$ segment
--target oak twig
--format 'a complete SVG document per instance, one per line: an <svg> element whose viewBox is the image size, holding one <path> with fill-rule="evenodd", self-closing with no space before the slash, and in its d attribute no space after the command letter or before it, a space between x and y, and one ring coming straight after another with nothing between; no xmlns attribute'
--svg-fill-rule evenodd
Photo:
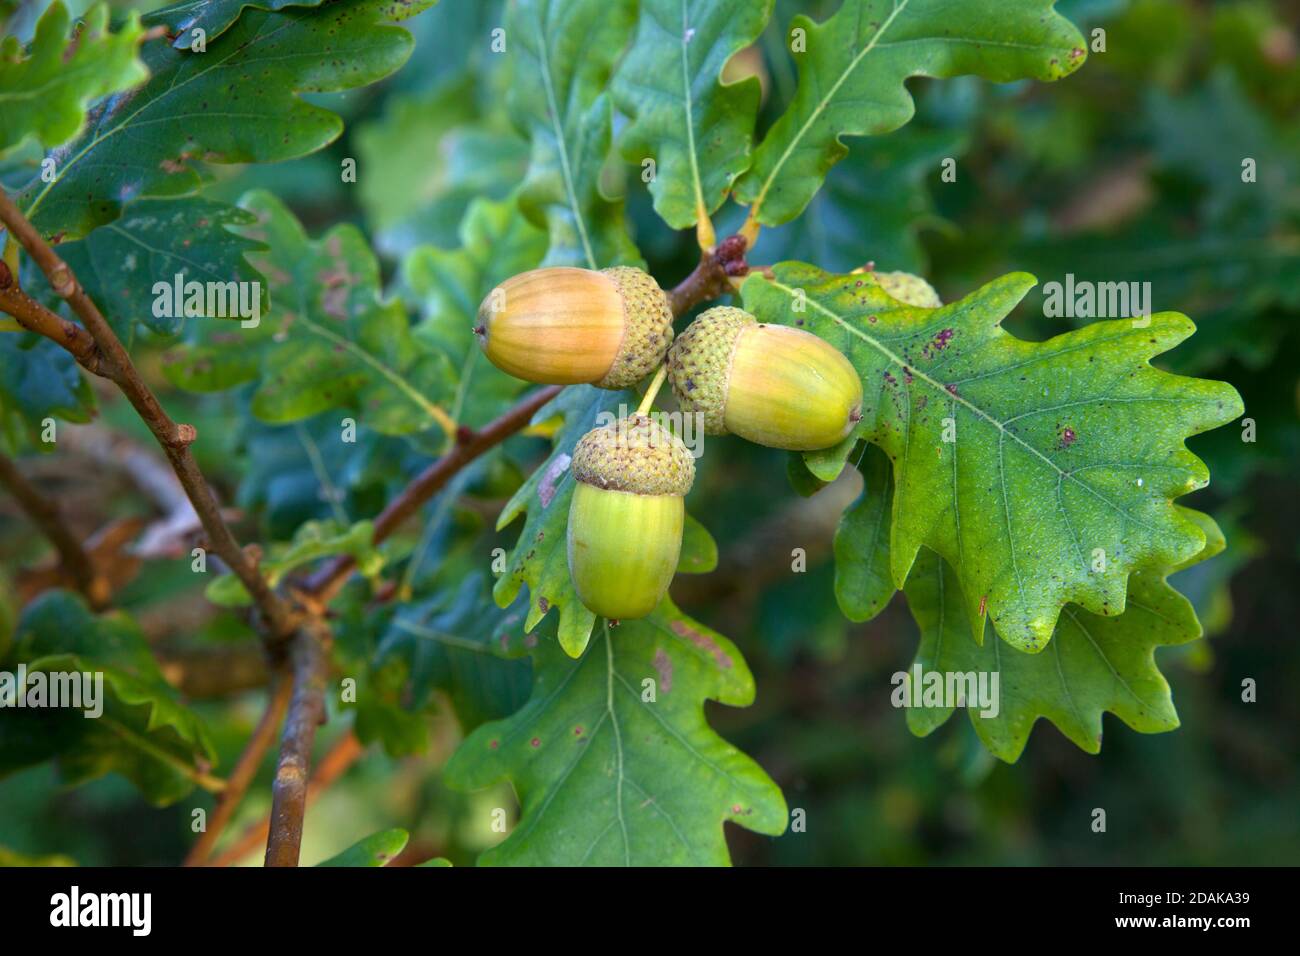
<svg viewBox="0 0 1300 956"><path fill-rule="evenodd" d="M206 829L197 840L184 860L184 866L200 866L205 864L221 834L253 780L264 756L272 743L288 705L293 688L293 683L282 675L277 678L268 698L266 708L253 733L227 779L226 787L219 799Z"/></svg>
<svg viewBox="0 0 1300 956"><path fill-rule="evenodd" d="M274 783L265 864L269 867L292 867L298 864L307 799L307 789L312 750L318 726L326 721L325 694L327 652L330 641L329 630L317 619L305 623L294 636L289 648L293 690L284 727Z"/></svg>
<svg viewBox="0 0 1300 956"><path fill-rule="evenodd" d="M307 788L306 803L308 807L350 767L364 754L364 748L353 732L349 731L341 737L326 753L319 762ZM209 865L217 867L231 866L243 859L267 842L272 819L268 815L259 822L248 827L232 845L213 858Z"/></svg>
<svg viewBox="0 0 1300 956"><path fill-rule="evenodd" d="M745 275L749 268L744 260L747 247L745 239L737 234L724 239L713 251L703 251L699 264L685 279L667 293L671 310L675 316L683 315L696 305L719 297L732 291L731 278Z"/></svg>
<svg viewBox="0 0 1300 956"><path fill-rule="evenodd" d="M563 386L549 386L530 395L491 423L476 431L464 431L459 436L457 445L423 471L395 498L385 507L374 523L374 543L382 541L412 515L466 465L526 426L537 411L559 394ZM349 556L338 556L308 579L304 590L309 598L320 605L327 604L345 583L355 565L355 560Z"/></svg>
<svg viewBox="0 0 1300 956"><path fill-rule="evenodd" d="M281 596L271 589L248 554L243 551L223 519L214 496L188 448L198 435L192 425L176 423L168 416L135 367L127 351L97 307L81 287L73 273L4 192L0 188L0 221L39 266L57 295L64 299L82 322L84 330L61 319L17 288L17 281L6 265L0 275L0 307L28 328L64 345L89 371L105 376L116 384L153 433L191 501L207 535L212 550L229 566L251 595L273 639L283 640L293 633L298 615ZM92 341L93 350L87 345L86 332Z"/></svg>

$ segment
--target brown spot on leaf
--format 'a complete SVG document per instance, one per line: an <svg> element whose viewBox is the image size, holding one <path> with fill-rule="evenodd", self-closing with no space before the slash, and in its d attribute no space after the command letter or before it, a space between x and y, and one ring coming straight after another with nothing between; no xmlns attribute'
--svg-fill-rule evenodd
<svg viewBox="0 0 1300 956"><path fill-rule="evenodd" d="M549 464L539 480L538 495L543 508L548 507L557 492L557 484L567 470L571 462L571 456L561 453Z"/></svg>
<svg viewBox="0 0 1300 956"><path fill-rule="evenodd" d="M686 622L682 620L674 620L669 623L672 631L680 637L684 638L696 647L712 655L719 667L729 669L733 666L733 662L729 655L710 637L692 627Z"/></svg>
<svg viewBox="0 0 1300 956"><path fill-rule="evenodd" d="M670 692L672 686L673 672L672 660L662 648L657 648L653 660L653 664L658 675L659 689L666 694Z"/></svg>

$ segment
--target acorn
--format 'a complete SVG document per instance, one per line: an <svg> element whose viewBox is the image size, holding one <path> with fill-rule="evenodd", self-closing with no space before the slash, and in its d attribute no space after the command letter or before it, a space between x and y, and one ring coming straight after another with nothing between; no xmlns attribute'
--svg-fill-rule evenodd
<svg viewBox="0 0 1300 956"><path fill-rule="evenodd" d="M848 435L862 416L863 387L857 372L844 355L821 338L798 328L760 323L750 314L735 307L715 307L701 314L675 341L668 355L669 381L683 413L702 413L706 435L731 433L764 446L789 450L810 451L835 445Z"/></svg>
<svg viewBox="0 0 1300 956"><path fill-rule="evenodd" d="M667 297L652 277L640 269L622 266L597 271L568 267L541 268L518 274L497 286L481 303L474 331L486 356L495 366L509 374L528 381L547 384L593 384L606 389L623 389L638 382L659 365L672 339L672 314Z"/></svg>
<svg viewBox="0 0 1300 956"><path fill-rule="evenodd" d="M647 616L659 604L678 566L684 521L684 497L693 484L695 469L693 456L680 439L646 415L635 414L612 425L591 430L579 441L572 455L572 469L576 482L569 515L567 538L569 572L579 599L594 613L617 621Z"/></svg>
<svg viewBox="0 0 1300 956"><path fill-rule="evenodd" d="M919 307L934 308L942 307L942 302L933 286L923 278L903 271L873 272L873 276L886 293L895 299L906 304Z"/></svg>

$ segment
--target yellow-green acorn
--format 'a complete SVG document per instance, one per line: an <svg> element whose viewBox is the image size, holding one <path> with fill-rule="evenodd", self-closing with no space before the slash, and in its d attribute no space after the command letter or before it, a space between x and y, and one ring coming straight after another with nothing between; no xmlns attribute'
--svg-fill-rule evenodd
<svg viewBox="0 0 1300 956"><path fill-rule="evenodd" d="M567 538L569 573L580 600L594 613L617 621L647 616L660 602L675 572L679 559L684 519L684 497L694 481L694 459L681 440L646 415L635 414L612 425L591 430L577 444L571 461L576 484L569 515Z"/></svg>
<svg viewBox="0 0 1300 956"><path fill-rule="evenodd" d="M924 278L906 272L894 271L892 272L872 272L873 276L883 289L893 298L906 304L926 308L938 308L943 304L934 287Z"/></svg>
<svg viewBox="0 0 1300 956"><path fill-rule="evenodd" d="M484 352L494 365L511 375L532 382L551 384L591 384L610 389L621 389L637 383L660 364L672 338L672 316L667 297L650 275L634 267L616 267L598 271L567 267L550 267L517 274L496 287L480 305L474 331Z"/></svg>
<svg viewBox="0 0 1300 956"><path fill-rule="evenodd" d="M733 307L715 307L701 314L675 341L668 355L669 380L683 412L702 414L706 434L732 433L756 443L774 448L808 451L835 445L849 434L861 416L863 393L859 375L845 356L823 339L798 328L758 323L749 313Z"/></svg>

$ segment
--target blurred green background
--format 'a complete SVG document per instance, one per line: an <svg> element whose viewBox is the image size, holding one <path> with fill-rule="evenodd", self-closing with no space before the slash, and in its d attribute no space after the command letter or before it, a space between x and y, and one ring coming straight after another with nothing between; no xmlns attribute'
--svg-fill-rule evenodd
<svg viewBox="0 0 1300 956"><path fill-rule="evenodd" d="M755 673L758 701L746 711L710 705L710 718L723 735L755 758L807 816L807 832L773 840L730 827L734 860L740 864L1300 864L1300 659L1297 470L1300 466L1300 8L1254 0L1062 0L1057 6L1094 42L1102 29L1105 43L1074 76L1052 85L913 80L917 119L890 136L856 140L802 220L763 233L750 263L795 258L843 271L867 263L926 274L947 301L1006 271L1027 270L1044 282L1065 277L1151 281L1154 309L1186 312L1200 331L1158 364L1178 372L1230 381L1241 391L1258 440L1248 444L1235 424L1188 443L1211 466L1212 486L1182 501L1215 515L1229 538L1227 553L1173 579L1194 600L1210 639L1159 653L1183 724L1175 733L1141 736L1107 715L1102 754L1089 757L1041 722L1017 765L1003 765L986 753L963 718L917 740L889 701L890 675L909 666L918 635L900 600L867 626L848 625L834 604L829 543L839 511L856 490L837 485L808 500L790 491L784 454L733 441L713 453L688 503L720 542L720 570L673 584L677 603L739 644ZM323 153L264 167L218 167L206 192L231 201L255 186L276 192L315 234L337 221L355 221L373 241L398 292L400 258L420 243L455 249L461 217L473 197L505 198L522 177L528 153L501 108L505 77L484 39L501 18L498 2L447 0L406 24L418 37L414 57L389 81L347 94L315 97L346 117L346 134ZM392 723L376 735L423 749L397 758L375 743L309 810L303 860L310 864L377 830L398 825L413 832L411 860L441 854L462 865L493 840L485 807L502 805L503 794L456 795L441 787L439 770L461 734L454 717L435 699L424 714L394 708L359 719ZM211 441L195 447L226 500L238 502L247 536L283 540L302 519L330 514L317 489L322 466L356 518L373 514L429 452L412 442L373 438L352 459L313 461L306 452L314 425L275 430L239 419L231 399L165 394ZM0 852L102 864L176 864L190 843L189 814L207 795L155 810L115 776L67 791L47 764L0 781ZM232 615L211 613L184 567L148 566L122 596L212 731L227 769L262 709L253 636ZM447 582L484 568L491 547L511 547L519 525L494 536L487 530L514 482L544 456L544 440L521 438L429 507L428 535L443 552L442 569L416 568L410 579ZM610 162L609 189L625 192L637 242L662 284L677 282L696 262L694 239L660 224L633 166ZM68 502L82 531L140 509L126 484L51 455L39 475ZM779 2L758 53L734 65L764 78L763 125L780 115L796 81L783 30L797 11L823 18L836 4ZM0 503L0 565L12 573L45 553L6 500ZM1019 337L1043 338L1067 327L1044 317L1037 289L1006 323ZM517 662L491 678L495 708L526 697L528 665ZM267 767L230 831L257 820L270 804ZM104 424L146 438L123 404L101 394ZM345 619L339 633L343 657L370 653ZM9 28L22 36L44 4L18 4ZM197 661L222 672L216 688L180 676ZM319 752L344 733L354 715L334 714ZM720 236L739 226L744 210L731 209L717 220ZM357 158L359 183L340 183L339 162ZM401 684L405 674L374 666L366 679ZM807 549L807 573L789 573L792 547ZM1107 832L1092 832L1093 808L1107 810ZM1244 157L1256 160L1257 182L1241 182ZM1258 702L1241 701L1244 679L1258 682ZM956 159L955 183L940 179L943 159Z"/></svg>

